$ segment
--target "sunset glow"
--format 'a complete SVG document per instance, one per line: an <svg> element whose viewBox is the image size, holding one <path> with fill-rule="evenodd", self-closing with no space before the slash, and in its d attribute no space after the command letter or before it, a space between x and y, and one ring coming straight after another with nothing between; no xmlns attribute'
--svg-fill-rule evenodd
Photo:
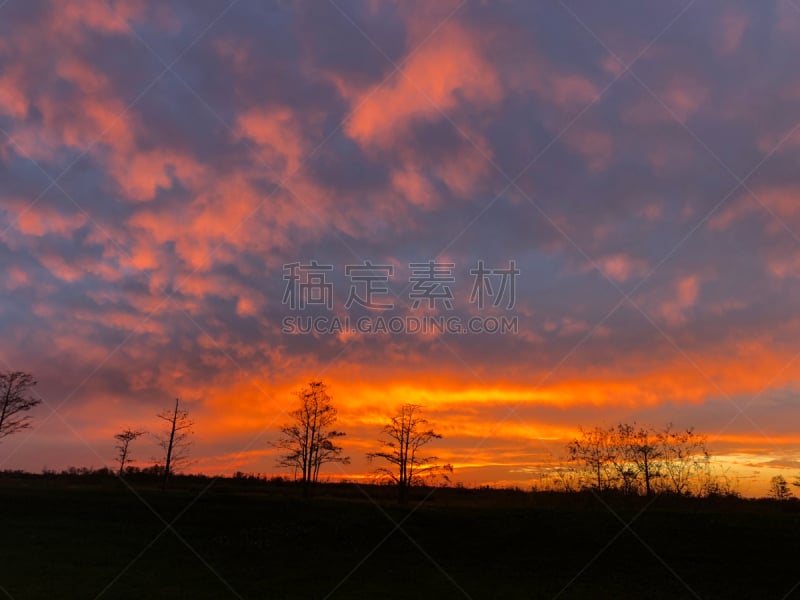
<svg viewBox="0 0 800 600"><path fill-rule="evenodd" d="M443 437L432 450L454 468L453 483L531 487L566 457L565 446L582 428L626 422L694 428L706 436L715 464L747 495L764 494L770 476L800 476L800 9L791 2L652 2L598 10L592 0L557 2L228 2L91 2L0 2L0 370L32 372L43 403L33 412L32 428L0 442L0 469L35 470L112 464L115 434L126 427L153 430L155 415L179 397L196 423L190 471L227 475L238 472L292 475L276 465L275 441L300 388L315 378L325 381L339 413L340 442L352 463L327 467L321 479L370 479L374 466L366 461L388 416L404 403L420 404ZM314 263L323 268L331 305L303 295ZM464 333L424 327L422 318L449 318L484 329ZM146 435L132 447L136 466L151 465L158 450ZM477 305L480 264L490 271L484 305ZM439 265L451 279L422 280L426 265ZM360 316L371 332L332 327L332 319L353 325ZM309 334L297 326L299 316L317 320ZM505 317L514 329L491 332ZM369 289L378 290L372 302L360 303ZM390 331L375 325L382 314Z"/></svg>

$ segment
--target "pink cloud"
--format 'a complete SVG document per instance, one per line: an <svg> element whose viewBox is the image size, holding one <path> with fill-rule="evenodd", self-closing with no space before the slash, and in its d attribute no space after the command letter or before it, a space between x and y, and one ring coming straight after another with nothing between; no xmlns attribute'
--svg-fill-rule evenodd
<svg viewBox="0 0 800 600"><path fill-rule="evenodd" d="M266 162L266 166L274 169L278 176L284 177L296 172L302 162L313 148L302 136L301 117L295 114L293 110L287 107L272 107L267 109L252 109L238 117L236 129L239 136L251 139L258 145L262 161Z"/></svg>
<svg viewBox="0 0 800 600"><path fill-rule="evenodd" d="M463 101L481 105L493 105L500 101L502 94L500 82L494 68L481 54L475 43L475 36L454 22L449 22L404 65L401 73L397 73L383 86L369 90L363 97L354 100L355 113L345 127L349 135L363 145L390 146L399 131L415 120L434 121L442 118L440 111L448 112Z"/></svg>
<svg viewBox="0 0 800 600"><path fill-rule="evenodd" d="M591 172L599 172L608 168L612 161L613 155L613 139L607 132L596 129L572 128L562 138L567 146L584 157Z"/></svg>
<svg viewBox="0 0 800 600"><path fill-rule="evenodd" d="M32 282L30 274L18 267L12 265L12 266L7 269L5 279L4 281L5 289L12 290L30 286Z"/></svg>
<svg viewBox="0 0 800 600"><path fill-rule="evenodd" d="M622 282L626 281L633 276L637 276L645 274L648 268L646 262L640 259L630 257L623 254L616 254L611 256L603 257L598 261L604 273L614 281Z"/></svg>
<svg viewBox="0 0 800 600"><path fill-rule="evenodd" d="M699 291L699 278L695 275L691 275L682 278L675 283L672 298L662 302L659 308L660 316L665 320L668 325L677 326L685 324L687 320L685 313L686 309L691 308L696 303Z"/></svg>
<svg viewBox="0 0 800 600"><path fill-rule="evenodd" d="M42 202L34 203L35 197L24 200L8 200L8 206L14 206L17 216L16 227L21 232L27 235L39 237L49 234L57 234L63 237L67 237L76 229L88 223L88 218L81 212L68 213L60 209L59 205L49 206ZM65 197L62 201L71 206L71 202Z"/></svg>
<svg viewBox="0 0 800 600"><path fill-rule="evenodd" d="M753 191L755 198L749 192L745 192L735 200L731 201L723 210L709 221L709 228L713 230L724 230L728 228L735 222L754 212L763 212L768 218L768 227L775 229L776 225L775 219L784 222L791 227L797 226L800 222L800 186L790 185L756 187Z"/></svg>
<svg viewBox="0 0 800 600"><path fill-rule="evenodd" d="M633 124L650 124L662 122L670 122L676 119L684 122L698 112L710 100L711 90L707 84L694 77L684 74L676 74L669 78L664 85L656 86L651 89L657 98L644 91L622 112L623 120Z"/></svg>
<svg viewBox="0 0 800 600"><path fill-rule="evenodd" d="M724 56L730 55L736 52L740 47L745 32L751 20L745 15L731 8L727 8L719 19L715 37L715 47L718 53Z"/></svg>

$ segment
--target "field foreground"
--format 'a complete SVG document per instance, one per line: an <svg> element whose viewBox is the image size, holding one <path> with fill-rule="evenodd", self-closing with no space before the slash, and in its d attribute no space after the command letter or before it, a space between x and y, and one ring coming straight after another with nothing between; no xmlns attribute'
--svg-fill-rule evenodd
<svg viewBox="0 0 800 600"><path fill-rule="evenodd" d="M417 490L407 506L397 506L388 487L322 484L311 501L303 501L294 485L184 479L163 495L152 482L133 482L130 488L114 478L95 481L65 478L0 476L0 593L16 600L43 598L617 598L800 598L800 503L719 498L713 499L600 497L591 493L571 494L528 493L503 490Z"/></svg>

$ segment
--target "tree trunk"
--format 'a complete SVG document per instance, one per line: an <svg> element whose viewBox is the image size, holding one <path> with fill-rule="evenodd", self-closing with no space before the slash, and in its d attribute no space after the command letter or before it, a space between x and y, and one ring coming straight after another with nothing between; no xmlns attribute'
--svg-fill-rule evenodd
<svg viewBox="0 0 800 600"><path fill-rule="evenodd" d="M122 478L124 474L124 468L127 456L127 443L124 443L124 446L121 452L120 463L119 473L119 477Z"/></svg>
<svg viewBox="0 0 800 600"><path fill-rule="evenodd" d="M170 435L165 462L164 478L162 484L162 491L166 490L167 485L170 474L172 453L176 428L179 400L176 398L174 411L171 426Z"/></svg>

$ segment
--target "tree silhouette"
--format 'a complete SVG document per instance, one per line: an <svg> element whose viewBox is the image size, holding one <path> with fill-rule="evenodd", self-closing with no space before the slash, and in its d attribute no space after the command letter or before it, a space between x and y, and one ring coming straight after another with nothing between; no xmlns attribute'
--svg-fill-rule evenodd
<svg viewBox="0 0 800 600"><path fill-rule="evenodd" d="M439 474L444 471L452 472L452 466L448 464L442 465L436 464L438 456L420 456L420 450L432 441L443 437L431 428L429 422L420 416L422 406L414 404L403 404L400 409L399 413L391 417L389 422L383 428L381 441L386 449L382 451L367 454L369 461L378 458L385 460L390 466L377 469L378 473L389 477L398 487L398 499L401 504L406 502L409 487L429 477Z"/></svg>
<svg viewBox="0 0 800 600"><path fill-rule="evenodd" d="M133 462L130 455L130 443L146 433L145 431L135 430L127 428L114 436L117 443L115 447L118 453L116 460L119 464L118 477L123 477L126 463Z"/></svg>
<svg viewBox="0 0 800 600"><path fill-rule="evenodd" d="M615 467L621 478L621 486L624 493L634 493L638 492L643 482L645 495L650 496L653 492L653 482L662 476L662 466L661 459L664 455L664 451L659 434L651 427L638 426L634 424L620 423L609 432L611 442L615 450Z"/></svg>
<svg viewBox="0 0 800 600"><path fill-rule="evenodd" d="M659 434L659 439L662 450L662 470L667 488L672 492L678 494L684 494L690 491L690 485L697 477L710 458L705 437L696 433L692 427L685 430L676 430L670 422Z"/></svg>
<svg viewBox="0 0 800 600"><path fill-rule="evenodd" d="M188 461L189 452L192 443L190 438L194 422L189 419L188 412L179 406L180 400L176 397L174 407L163 411L156 416L168 424L166 431L156 437L157 441L163 452L163 462L164 466L162 490L166 490L170 476Z"/></svg>
<svg viewBox="0 0 800 600"><path fill-rule="evenodd" d="M779 500L787 500L793 497L793 495L785 478L781 475L778 475L771 478L768 492L770 497Z"/></svg>
<svg viewBox="0 0 800 600"><path fill-rule="evenodd" d="M580 429L581 436L570 442L567 446L569 461L584 465L591 475L598 491L603 491L605 482L606 487L610 487L612 478L608 470L614 463L616 456L609 437L609 433L600 427L588 430Z"/></svg>
<svg viewBox="0 0 800 600"><path fill-rule="evenodd" d="M707 464L709 457L705 444L705 437L696 434L693 429L677 430L670 424L660 431L650 426L640 426L636 424L621 423L609 428L596 427L589 430L580 429L581 435L566 445L569 461L583 466L586 479L592 481L592 486L599 490L615 488L625 493L642 493L650 495L659 490L667 490L679 494L687 494L700 478L702 468Z"/></svg>
<svg viewBox="0 0 800 600"><path fill-rule="evenodd" d="M19 371L11 371L9 372L0 372L0 439L30 427L30 416L24 413L40 404L41 400L33 397L30 392L37 383L31 374Z"/></svg>
<svg viewBox="0 0 800 600"><path fill-rule="evenodd" d="M304 388L297 392L299 407L290 414L294 422L281 427L281 438L272 445L286 452L278 460L279 466L291 468L300 473L304 496L309 497L312 485L318 481L321 465L328 463L336 463L349 464L350 458L342 455L342 448L334 443L336 439L346 434L332 429L337 419L337 411L332 404L332 398L327 392L327 386L321 381L313 380Z"/></svg>

